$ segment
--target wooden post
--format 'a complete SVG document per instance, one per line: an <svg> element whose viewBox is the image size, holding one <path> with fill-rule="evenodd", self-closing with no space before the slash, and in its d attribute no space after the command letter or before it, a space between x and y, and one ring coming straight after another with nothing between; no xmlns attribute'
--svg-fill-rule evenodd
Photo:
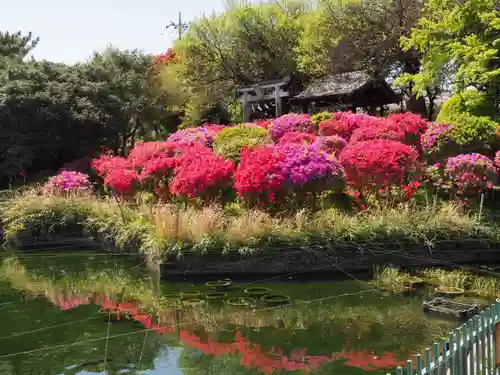
<svg viewBox="0 0 500 375"><path fill-rule="evenodd" d="M274 85L275 104L276 105L275 110L275 114L276 118L280 117L282 113L282 99L280 95L281 91L281 90L280 86L276 85L275 87Z"/></svg>
<svg viewBox="0 0 500 375"><path fill-rule="evenodd" d="M248 105L248 92L244 91L246 92L243 92L243 120L245 123L250 122L250 109Z"/></svg>

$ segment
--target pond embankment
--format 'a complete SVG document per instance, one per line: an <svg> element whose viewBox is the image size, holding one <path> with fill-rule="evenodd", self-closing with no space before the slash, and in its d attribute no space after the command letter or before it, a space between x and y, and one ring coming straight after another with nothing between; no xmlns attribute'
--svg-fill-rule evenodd
<svg viewBox="0 0 500 375"><path fill-rule="evenodd" d="M336 273L372 270L375 265L422 266L444 266L458 264L487 264L500 262L500 229L494 222L482 220L479 216L465 213L454 204L445 203L423 208L408 205L355 214L329 210L313 213L301 212L279 217L257 210L245 210L235 213L220 207L189 208L179 209L170 205L119 205L112 201L86 197L50 197L25 195L11 200L2 210L7 242L30 251L54 250L73 252L85 249L104 250L114 253L138 254L154 267L159 267L165 276L179 275L192 276L274 275L294 273Z"/></svg>

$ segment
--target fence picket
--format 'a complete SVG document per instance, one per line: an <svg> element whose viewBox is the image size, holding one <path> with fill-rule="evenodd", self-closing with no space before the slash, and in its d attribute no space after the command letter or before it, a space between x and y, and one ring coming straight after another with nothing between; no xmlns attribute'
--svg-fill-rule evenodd
<svg viewBox="0 0 500 375"><path fill-rule="evenodd" d="M416 356L417 370L417 375L422 375L422 363L421 354L417 354Z"/></svg>
<svg viewBox="0 0 500 375"><path fill-rule="evenodd" d="M434 342L433 347L433 369L435 369L436 370L430 373L434 375L439 375L441 374L440 367L441 367L439 361L439 344L436 342Z"/></svg>
<svg viewBox="0 0 500 375"><path fill-rule="evenodd" d="M486 358L485 354L486 340L486 329L485 317L484 312L481 312L480 316L481 336L481 352L480 350L481 363L482 375L486 375Z"/></svg>
<svg viewBox="0 0 500 375"><path fill-rule="evenodd" d="M425 364L421 354L416 354L416 375L500 375L499 369L496 369L496 323L500 321L500 303L496 303L479 314L471 318L454 332L450 332L448 340L443 338L440 350L440 344L435 342L432 349L426 347L424 351L425 359ZM407 360L406 371L401 367L397 367L395 375L413 375L413 360Z"/></svg>
<svg viewBox="0 0 500 375"><path fill-rule="evenodd" d="M480 375L480 363L479 359L480 347L480 340L479 342L480 337L479 332L480 326L478 316L474 316L473 318L474 320L475 334L475 349L474 353L475 367L476 374Z"/></svg>

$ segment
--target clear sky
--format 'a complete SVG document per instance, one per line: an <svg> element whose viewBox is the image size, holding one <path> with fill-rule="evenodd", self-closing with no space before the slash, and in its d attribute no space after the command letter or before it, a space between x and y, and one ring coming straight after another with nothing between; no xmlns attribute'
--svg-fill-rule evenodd
<svg viewBox="0 0 500 375"><path fill-rule="evenodd" d="M14 32L18 31L27 32L31 31L34 35L40 37L40 42L33 54L38 59L46 59L59 62L72 63L87 59L94 50L100 51L111 45L124 49L138 48L147 53L159 54L165 51L171 46L177 35L172 29L165 30L165 26L174 20L177 24L178 12L182 13L183 21L189 21L204 14L225 9L221 0L17 0L0 0L0 30Z"/></svg>

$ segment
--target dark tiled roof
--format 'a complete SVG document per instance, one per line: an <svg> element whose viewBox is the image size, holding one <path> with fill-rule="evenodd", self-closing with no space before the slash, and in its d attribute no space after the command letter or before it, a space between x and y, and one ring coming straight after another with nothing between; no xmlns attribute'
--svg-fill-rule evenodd
<svg viewBox="0 0 500 375"><path fill-rule="evenodd" d="M359 89L372 80L372 78L368 73L361 71L356 71L354 72L342 73L329 75L314 81L303 91L295 96L296 99L304 99L318 97L322 97L346 94L349 94Z"/></svg>

